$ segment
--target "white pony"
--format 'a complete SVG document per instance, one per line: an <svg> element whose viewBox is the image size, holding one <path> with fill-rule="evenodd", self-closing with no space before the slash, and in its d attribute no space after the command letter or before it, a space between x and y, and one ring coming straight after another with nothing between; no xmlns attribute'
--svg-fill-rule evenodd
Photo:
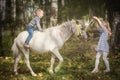
<svg viewBox="0 0 120 80"><path fill-rule="evenodd" d="M14 56L15 61L14 62L14 71L16 75L18 74L17 69L18 63L22 56L23 55L24 55L26 64L30 71L32 75L33 76L37 76L32 69L30 65L29 59L29 55L30 51L36 52L38 53L51 51L52 52L51 57L51 61L50 61L51 63L49 73L53 74L55 70L56 73L60 68L61 64L63 61L63 57L60 55L59 50L70 37L73 33L74 34L77 30L75 26L76 25L75 21L71 20L73 21L69 21L62 24L58 26L49 28L47 29L43 32L35 31L33 37L30 42L30 44L29 42L30 48L25 48L23 45L28 35L28 32L26 31L21 32L15 39L11 49L12 49ZM53 66L55 61L55 57L57 57L59 59L59 63L56 67L54 71L53 70Z"/></svg>

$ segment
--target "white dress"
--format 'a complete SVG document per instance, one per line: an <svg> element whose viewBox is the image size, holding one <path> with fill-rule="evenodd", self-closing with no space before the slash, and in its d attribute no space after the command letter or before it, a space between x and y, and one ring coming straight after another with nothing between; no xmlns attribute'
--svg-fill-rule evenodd
<svg viewBox="0 0 120 80"><path fill-rule="evenodd" d="M100 52L98 51L109 52L109 45L107 40L108 38L108 31L104 25L102 24L100 24L100 25L103 30L103 32L100 32L100 36L96 50L96 51Z"/></svg>

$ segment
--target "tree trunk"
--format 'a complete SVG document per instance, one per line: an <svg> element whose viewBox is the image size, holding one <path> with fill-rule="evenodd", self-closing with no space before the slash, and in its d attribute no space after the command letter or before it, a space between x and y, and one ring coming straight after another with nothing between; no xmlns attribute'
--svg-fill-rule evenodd
<svg viewBox="0 0 120 80"><path fill-rule="evenodd" d="M120 38L120 12L116 11L115 11L113 12L112 12L110 17L112 17L110 21L111 22L112 30L111 43L112 49L120 49L120 40L119 42Z"/></svg>
<svg viewBox="0 0 120 80"><path fill-rule="evenodd" d="M5 14L6 6L6 0L1 0L1 4L2 16L1 20L3 20L1 21L5 20L5 18L6 12Z"/></svg>
<svg viewBox="0 0 120 80"><path fill-rule="evenodd" d="M14 38L15 29L16 23L16 0L11 0L11 13L12 17L11 21L12 19L11 30L11 34Z"/></svg>
<svg viewBox="0 0 120 80"><path fill-rule="evenodd" d="M54 26L57 25L57 21L58 13L58 0L52 0L51 5L51 15L50 22L50 26Z"/></svg>
<svg viewBox="0 0 120 80"><path fill-rule="evenodd" d="M0 57L2 55L3 56L4 55L3 50L2 39L3 35L3 31L5 19L6 14L5 9L6 11L6 0L1 0L0 3L0 12L1 10L0 15Z"/></svg>
<svg viewBox="0 0 120 80"><path fill-rule="evenodd" d="M63 6L65 5L65 1L63 0L61 0L62 7Z"/></svg>
<svg viewBox="0 0 120 80"><path fill-rule="evenodd" d="M16 17L16 0L11 0L12 11L11 9L13 21L15 21Z"/></svg>
<svg viewBox="0 0 120 80"><path fill-rule="evenodd" d="M111 41L110 44L112 49L115 50L117 49L120 50L120 40L119 42L120 38L120 13L119 0L113 0L115 1L111 0L108 0L110 1L106 0L106 5L108 12L108 16L110 24L112 31Z"/></svg>

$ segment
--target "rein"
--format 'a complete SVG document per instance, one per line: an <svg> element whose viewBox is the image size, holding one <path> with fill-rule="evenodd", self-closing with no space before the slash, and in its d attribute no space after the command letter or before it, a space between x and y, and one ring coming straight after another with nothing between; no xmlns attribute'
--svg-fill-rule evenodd
<svg viewBox="0 0 120 80"><path fill-rule="evenodd" d="M82 35L82 30L81 29L82 25L80 24L75 24L75 26L77 30L75 34L76 35L80 35L78 34Z"/></svg>

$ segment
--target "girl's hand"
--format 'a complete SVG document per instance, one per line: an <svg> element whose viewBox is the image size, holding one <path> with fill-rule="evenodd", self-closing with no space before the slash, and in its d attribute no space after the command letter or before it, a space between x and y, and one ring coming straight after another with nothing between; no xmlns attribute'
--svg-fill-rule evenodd
<svg viewBox="0 0 120 80"><path fill-rule="evenodd" d="M94 16L93 15L93 19L99 20L98 19L98 17Z"/></svg>

